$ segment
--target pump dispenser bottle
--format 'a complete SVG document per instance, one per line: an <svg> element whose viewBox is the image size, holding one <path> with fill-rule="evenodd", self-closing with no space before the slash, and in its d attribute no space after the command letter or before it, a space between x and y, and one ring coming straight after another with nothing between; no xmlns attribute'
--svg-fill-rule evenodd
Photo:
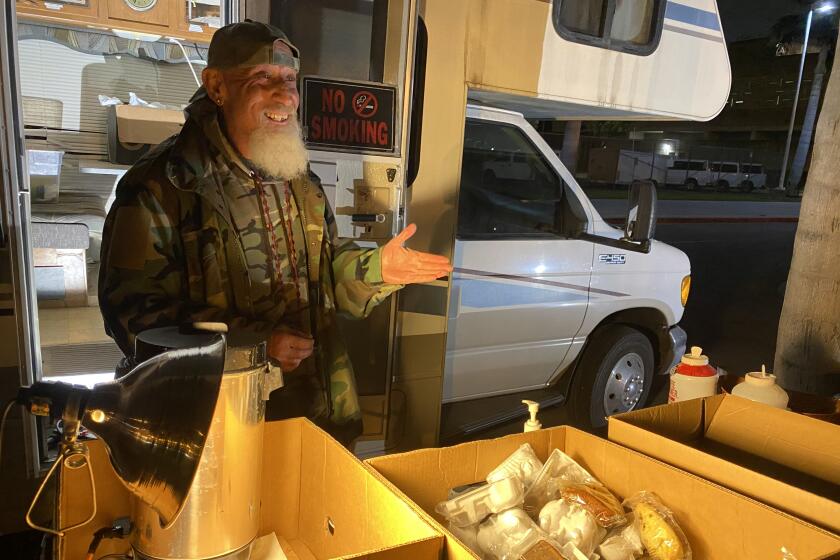
<svg viewBox="0 0 840 560"><path fill-rule="evenodd" d="M541 429L542 425L537 419L537 414L539 410L539 403L529 400L522 400L522 403L528 407L530 417L524 424L524 432L535 431Z"/></svg>

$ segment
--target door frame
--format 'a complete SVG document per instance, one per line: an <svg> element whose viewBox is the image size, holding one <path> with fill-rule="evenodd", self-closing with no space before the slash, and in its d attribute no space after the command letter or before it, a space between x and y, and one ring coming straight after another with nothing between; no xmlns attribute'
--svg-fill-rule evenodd
<svg viewBox="0 0 840 560"><path fill-rule="evenodd" d="M0 60L0 118L2 122L2 133L0 137L0 160L2 164L2 216L0 245L8 249L17 341L19 380L22 386L31 384L41 377L41 355L29 218L30 208L29 178L24 136L17 43L17 22L14 2L4 3L0 9L0 42L2 46ZM36 418L26 414L23 419L25 450L28 471L35 476L40 474L41 453L37 435Z"/></svg>
<svg viewBox="0 0 840 560"><path fill-rule="evenodd" d="M2 131L0 135L0 162L2 173L0 180L3 192L0 201L2 216L0 223L0 250L8 248L8 254L17 339L19 380L21 386L27 386L41 379L43 372L30 226L31 214L29 177L25 143L20 85L16 7L16 2L3 2L0 9L0 112ZM43 474L42 466L45 456L42 447L36 417L24 414L23 423L27 471L36 477ZM240 4L235 0L223 0L221 7L223 24L238 20Z"/></svg>

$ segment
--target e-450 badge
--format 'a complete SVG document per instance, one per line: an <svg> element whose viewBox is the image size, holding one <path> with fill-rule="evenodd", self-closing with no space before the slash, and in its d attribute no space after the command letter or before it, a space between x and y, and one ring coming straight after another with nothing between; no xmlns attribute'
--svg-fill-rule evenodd
<svg viewBox="0 0 840 560"><path fill-rule="evenodd" d="M600 263L616 265L621 264L626 264L626 254L601 254L598 259Z"/></svg>

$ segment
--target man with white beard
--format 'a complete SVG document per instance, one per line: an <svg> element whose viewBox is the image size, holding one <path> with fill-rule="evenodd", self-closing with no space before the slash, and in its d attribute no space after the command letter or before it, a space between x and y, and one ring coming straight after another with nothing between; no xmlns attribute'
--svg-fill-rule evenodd
<svg viewBox="0 0 840 560"><path fill-rule="evenodd" d="M336 324L337 312L360 318L405 284L431 281L452 271L448 258L409 250L402 245L416 230L413 224L381 249L361 249L351 242L338 240L333 216L317 177L311 174L297 118L299 53L282 31L272 26L247 20L218 29L211 42L202 86L190 101L182 131L147 153L121 180L104 228L99 292L100 306L107 330L127 356L119 370L130 368L135 336L146 329L210 321L227 323L232 339L243 333L266 341L271 362L282 370L285 387L273 393L267 407L268 419L307 416L347 445L361 433L361 416L352 368Z"/></svg>

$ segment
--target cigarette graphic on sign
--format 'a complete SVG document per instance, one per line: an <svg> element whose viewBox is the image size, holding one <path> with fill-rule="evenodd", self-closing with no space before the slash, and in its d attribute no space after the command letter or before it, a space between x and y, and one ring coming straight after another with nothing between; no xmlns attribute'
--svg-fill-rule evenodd
<svg viewBox="0 0 840 560"><path fill-rule="evenodd" d="M354 95L352 101L353 109L357 116L364 118L369 118L376 114L378 107L378 100L370 91L360 91Z"/></svg>

